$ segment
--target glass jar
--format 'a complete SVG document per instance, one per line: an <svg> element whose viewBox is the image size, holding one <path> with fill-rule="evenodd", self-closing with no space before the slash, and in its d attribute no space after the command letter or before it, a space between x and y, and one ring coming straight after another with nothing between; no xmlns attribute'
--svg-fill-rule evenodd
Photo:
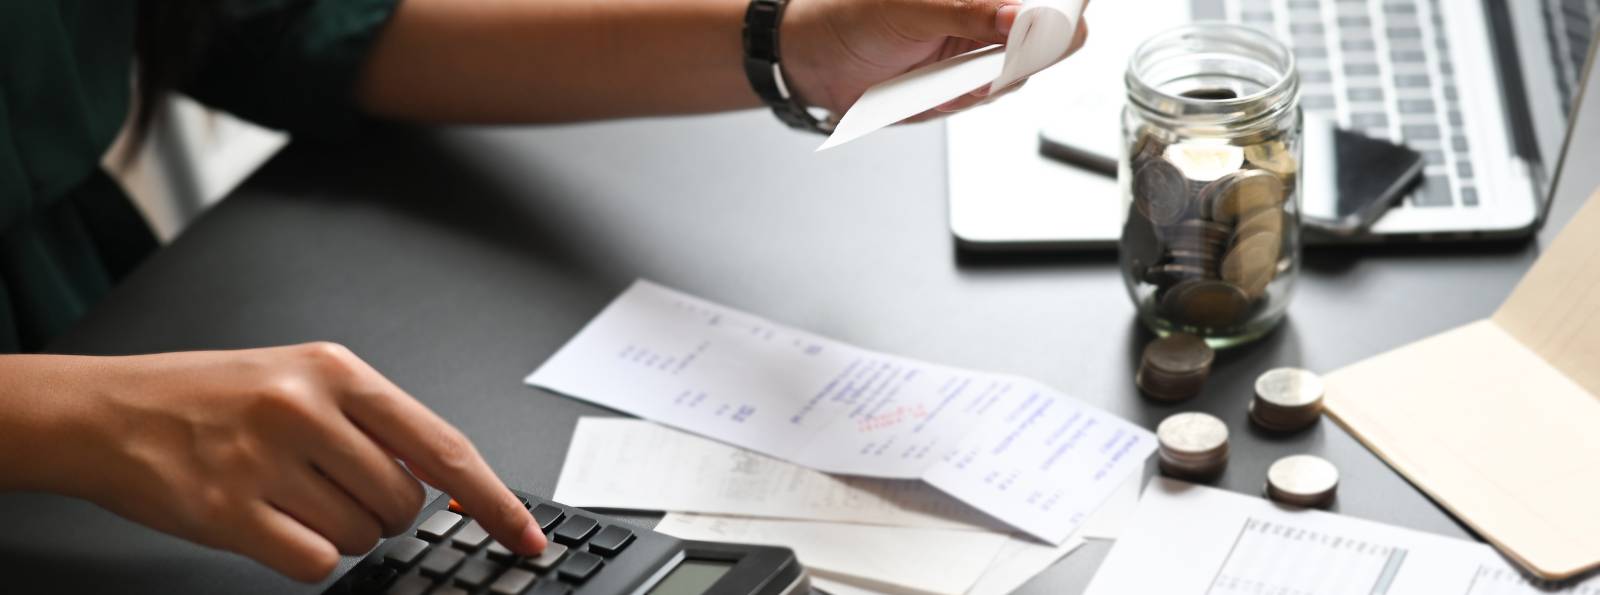
<svg viewBox="0 0 1600 595"><path fill-rule="evenodd" d="M1123 277L1143 323L1160 335L1186 331L1204 338L1214 347L1227 347L1260 338L1283 320L1300 267L1300 177L1302 120L1298 104L1298 78L1292 53L1281 42L1256 29L1226 24L1196 24L1168 31L1149 39L1136 50L1125 77L1128 101L1123 116L1123 150L1119 163L1119 183L1126 213L1118 251Z"/></svg>

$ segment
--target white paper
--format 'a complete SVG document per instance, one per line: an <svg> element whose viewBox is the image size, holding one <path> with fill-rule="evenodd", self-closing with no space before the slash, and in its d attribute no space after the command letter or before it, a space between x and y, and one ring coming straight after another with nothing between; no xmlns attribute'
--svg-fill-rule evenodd
<svg viewBox="0 0 1600 595"><path fill-rule="evenodd" d="M1002 521L1051 543L1062 542L1132 474L1140 471L1156 443L1148 431L1027 379L957 369L866 350L786 327L644 281L637 281L527 379L529 383L826 472L903 479L920 479Z"/></svg>
<svg viewBox="0 0 1600 595"><path fill-rule="evenodd" d="M577 423L553 498L568 505L590 508L650 510L930 528L999 529L1004 526L921 481L835 476L644 420L625 418L583 417ZM1130 502L1137 503L1136 491Z"/></svg>
<svg viewBox="0 0 1600 595"><path fill-rule="evenodd" d="M1054 64L1067 56L1083 9L1084 0L1025 0L1004 46L991 46L928 65L871 87L846 112L831 135L817 150L823 150L840 145L938 106L987 85L993 93Z"/></svg>
<svg viewBox="0 0 1600 595"><path fill-rule="evenodd" d="M920 481L835 476L651 422L629 418L585 417L579 419L552 499L579 507L679 512L914 527L1004 530L1004 525ZM1081 527L1082 538L1115 539L1137 505L1141 476L1132 473Z"/></svg>
<svg viewBox="0 0 1600 595"><path fill-rule="evenodd" d="M1488 545L1439 536L1320 511L1288 508L1257 498L1157 477L1146 489L1133 523L1113 548L1091 582L1087 595L1118 595L1140 593L1228 595L1232 594L1291 593L1298 595L1535 595L1553 593L1592 595L1600 593L1600 578L1563 588L1531 583Z"/></svg>
<svg viewBox="0 0 1600 595"><path fill-rule="evenodd" d="M895 527L670 513L657 525L656 530L682 539L785 546L791 549L812 575L844 581L873 591L938 595L960 595L977 582L1010 539L1006 534L981 531Z"/></svg>

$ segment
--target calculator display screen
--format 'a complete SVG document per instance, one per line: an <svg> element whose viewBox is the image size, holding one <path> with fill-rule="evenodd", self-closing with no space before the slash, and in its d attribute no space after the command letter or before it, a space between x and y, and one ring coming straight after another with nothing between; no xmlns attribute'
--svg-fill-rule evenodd
<svg viewBox="0 0 1600 595"><path fill-rule="evenodd" d="M698 560L689 559L682 562L645 595L698 595L706 591L733 567L733 562Z"/></svg>

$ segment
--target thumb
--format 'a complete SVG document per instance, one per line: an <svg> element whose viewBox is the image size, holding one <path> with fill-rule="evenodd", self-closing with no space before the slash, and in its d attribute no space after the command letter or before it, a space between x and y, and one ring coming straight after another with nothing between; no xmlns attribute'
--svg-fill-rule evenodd
<svg viewBox="0 0 1600 595"><path fill-rule="evenodd" d="M1020 0L913 0L896 4L902 13L893 17L907 36L917 39L930 41L948 37L963 38L991 44L1003 44L1020 10Z"/></svg>

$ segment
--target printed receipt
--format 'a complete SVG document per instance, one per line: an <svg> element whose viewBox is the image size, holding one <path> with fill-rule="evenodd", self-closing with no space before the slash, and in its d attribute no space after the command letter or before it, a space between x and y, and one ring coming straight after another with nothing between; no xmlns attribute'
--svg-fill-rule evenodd
<svg viewBox="0 0 1600 595"><path fill-rule="evenodd" d="M1142 428L1027 379L946 367L862 349L781 325L641 280L629 287L525 382L822 471L871 477L918 479L1014 527L1053 544L1062 542L1143 463L1156 446L1153 436Z"/></svg>

